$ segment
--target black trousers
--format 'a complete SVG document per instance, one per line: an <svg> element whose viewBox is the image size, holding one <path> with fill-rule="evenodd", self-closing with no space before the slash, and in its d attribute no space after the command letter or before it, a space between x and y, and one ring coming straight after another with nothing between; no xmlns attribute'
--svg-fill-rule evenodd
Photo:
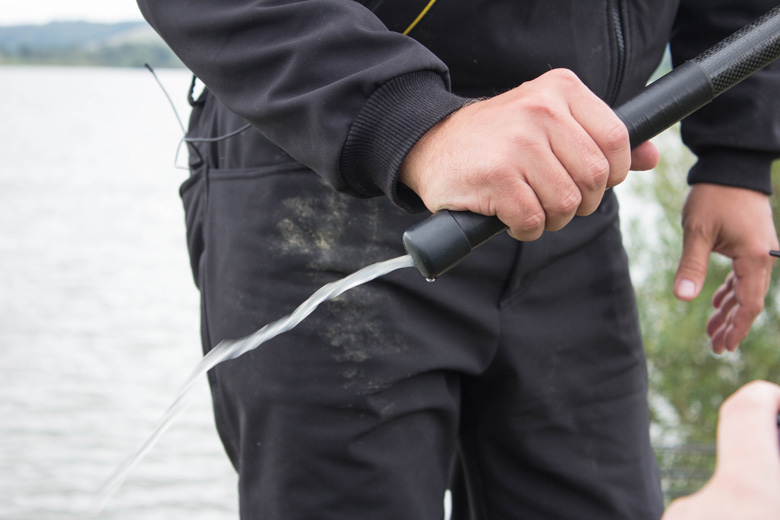
<svg viewBox="0 0 780 520"><path fill-rule="evenodd" d="M298 327L238 359L222 363L209 374L217 427L227 452L238 473L241 518L263 520L430 520L443 518L443 501L457 453L466 485L456 487L454 518L478 520L537 519L658 519L662 513L662 501L653 454L649 443L646 371L633 294L618 225L617 202L610 191L598 211L530 244L499 236L434 283L427 283L415 269L404 269L357 288L324 305ZM288 313L320 287L369 264L404 254L400 235L423 217L406 215L383 199L361 200L337 193L251 130L229 140L198 145L191 155L193 175L182 188L194 276L202 294L202 332L205 351L223 339L241 337ZM244 123L209 98L194 109L191 135L221 135Z"/></svg>

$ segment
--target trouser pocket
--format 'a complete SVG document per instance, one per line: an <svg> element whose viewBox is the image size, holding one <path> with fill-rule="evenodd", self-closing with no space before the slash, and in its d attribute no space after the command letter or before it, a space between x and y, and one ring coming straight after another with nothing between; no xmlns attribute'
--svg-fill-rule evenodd
<svg viewBox="0 0 780 520"><path fill-rule="evenodd" d="M204 226L206 206L206 166L193 171L191 176L181 185L180 192L185 214L186 236L187 245L194 282L200 288L199 278L200 270L200 262L205 248L204 233Z"/></svg>

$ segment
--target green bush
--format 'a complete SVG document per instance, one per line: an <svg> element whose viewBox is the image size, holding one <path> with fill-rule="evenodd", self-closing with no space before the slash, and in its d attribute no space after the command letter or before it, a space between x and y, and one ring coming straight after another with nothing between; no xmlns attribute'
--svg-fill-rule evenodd
<svg viewBox="0 0 780 520"><path fill-rule="evenodd" d="M682 248L680 216L687 189L685 177L695 158L680 146L678 130L673 128L658 141L662 151L662 162L654 172L632 173L630 192L645 204L653 218L634 217L624 224L628 230L626 243L632 263L644 341L648 358L653 436L667 497L672 498L695 490L710 476L714 466L714 444L718 409L723 400L745 383L757 379L780 382L780 342L777 292L780 269L773 272L772 283L764 311L737 352L718 355L711 353L705 326L713 310L711 303L712 295L730 271L730 261L716 254L711 255L710 267L702 294L692 302L680 302L672 294L672 284ZM778 228L778 197L776 193L771 199ZM773 167L773 180L777 178L780 167L780 161Z"/></svg>

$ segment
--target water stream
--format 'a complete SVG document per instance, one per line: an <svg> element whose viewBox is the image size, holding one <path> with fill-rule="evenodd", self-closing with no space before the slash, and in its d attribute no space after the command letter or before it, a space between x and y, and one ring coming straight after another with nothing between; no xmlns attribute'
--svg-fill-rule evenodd
<svg viewBox="0 0 780 520"><path fill-rule="evenodd" d="M196 366L178 392L174 401L163 415L148 439L120 465L116 469L107 479L98 492L94 515L99 514L113 495L119 488L133 469L157 442L164 433L187 408L186 398L195 381L224 360L234 359L279 335L292 329L308 316L321 304L336 297L353 288L399 269L414 266L412 258L408 255L399 257L370 265L342 279L325 285L317 291L290 314L261 328L252 334L237 340L224 340L206 354Z"/></svg>

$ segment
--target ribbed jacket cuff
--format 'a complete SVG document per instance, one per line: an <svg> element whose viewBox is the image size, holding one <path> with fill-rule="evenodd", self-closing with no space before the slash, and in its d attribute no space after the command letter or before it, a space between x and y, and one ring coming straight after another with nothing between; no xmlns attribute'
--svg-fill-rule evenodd
<svg viewBox="0 0 780 520"><path fill-rule="evenodd" d="M425 206L416 194L397 181L399 169L406 155L418 140L432 127L448 115L462 107L468 100L448 92L445 82L439 74L425 71L396 77L379 87L368 99L351 126L340 160L343 179L346 184L359 195L369 197L384 194L394 203L406 211L414 213L425 210Z"/></svg>
<svg viewBox="0 0 780 520"><path fill-rule="evenodd" d="M705 183L710 183L750 189L768 194L772 194L771 173L772 162L777 158L775 154L728 149L709 149L704 151L697 151L698 160L688 174L688 184Z"/></svg>

